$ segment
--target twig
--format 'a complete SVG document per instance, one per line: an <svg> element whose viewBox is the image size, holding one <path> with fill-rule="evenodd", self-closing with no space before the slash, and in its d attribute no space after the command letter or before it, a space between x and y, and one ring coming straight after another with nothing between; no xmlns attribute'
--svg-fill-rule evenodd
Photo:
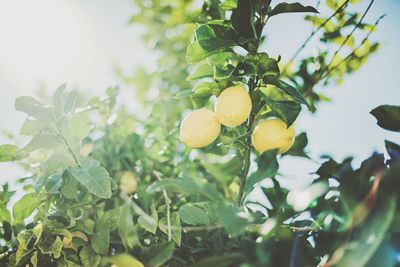
<svg viewBox="0 0 400 267"><path fill-rule="evenodd" d="M355 55L355 54L364 44L369 38L372 33L376 28L381 20L387 15L385 13L378 18L374 24L374 25L370 30L366 36L362 41L359 46L358 46L342 60L336 65L334 66L330 69L326 69L326 71L321 77L321 79L323 79L327 77L332 71L336 69L342 64Z"/></svg>
<svg viewBox="0 0 400 267"><path fill-rule="evenodd" d="M167 209L167 221L168 237L168 241L171 241L172 237L171 224L171 216L170 205L171 201L169 197L168 196L167 191L164 189L162 189L163 195L166 203ZM160 182L162 180L161 175L162 174L157 171L153 171L153 173Z"/></svg>
<svg viewBox="0 0 400 267"><path fill-rule="evenodd" d="M283 76L286 72L288 67L297 57L300 53L306 46L311 40L315 34L319 32L329 21L339 13L342 12L345 7L346 7L350 0L346 0L343 4L338 7L333 14L326 19L322 24L313 31L312 32L298 49L291 58L285 66L283 71L282 74Z"/></svg>
<svg viewBox="0 0 400 267"><path fill-rule="evenodd" d="M339 47L334 53L331 60L330 61L326 67L326 68L328 71L330 67L333 63L335 58L347 42L353 34L360 26L363 21L363 20L369 11L371 7L375 0L371 0L368 6L364 12L358 23L354 26L352 30L346 37L340 45ZM321 72L319 79L321 79L322 76L324 72Z"/></svg>

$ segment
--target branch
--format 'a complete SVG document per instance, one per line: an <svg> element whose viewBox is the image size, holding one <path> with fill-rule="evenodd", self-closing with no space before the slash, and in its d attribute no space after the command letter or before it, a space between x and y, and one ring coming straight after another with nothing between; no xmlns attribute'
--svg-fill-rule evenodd
<svg viewBox="0 0 400 267"><path fill-rule="evenodd" d="M283 76L286 72L288 67L296 58L300 53L306 46L310 41L316 33L317 33L334 17L339 13L343 11L346 7L350 0L346 0L343 4L338 7L333 14L326 19L322 24L313 31L303 43L300 47L294 54L289 61L285 66L284 70L283 70L282 74Z"/></svg>
<svg viewBox="0 0 400 267"><path fill-rule="evenodd" d="M326 69L329 69L333 62L335 58L347 42L353 34L360 26L363 21L363 20L369 11L371 7L375 0L371 0L368 6L364 12L358 23L357 23L349 34L348 34L339 47L335 52L331 60L326 67ZM322 71L319 80L322 76L323 72Z"/></svg>

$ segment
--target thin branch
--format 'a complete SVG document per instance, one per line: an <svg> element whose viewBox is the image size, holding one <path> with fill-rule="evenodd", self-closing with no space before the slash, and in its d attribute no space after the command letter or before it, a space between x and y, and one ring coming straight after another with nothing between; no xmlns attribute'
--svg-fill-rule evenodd
<svg viewBox="0 0 400 267"><path fill-rule="evenodd" d="M167 221L168 237L168 241L171 241L172 237L171 224L171 216L170 205L171 201L169 197L168 196L167 191L164 189L162 190L164 198L166 203L167 209ZM160 182L162 180L161 175L162 174L157 171L153 171L153 173Z"/></svg>
<svg viewBox="0 0 400 267"><path fill-rule="evenodd" d="M332 15L327 18L324 22L313 31L312 32L298 49L294 54L289 61L285 66L283 71L282 74L283 76L286 72L288 67L297 57L306 46L309 43L316 33L317 33L334 17L339 13L343 11L346 7L350 0L346 0L343 4L338 7Z"/></svg>
<svg viewBox="0 0 400 267"><path fill-rule="evenodd" d="M336 65L329 69L326 69L326 71L321 77L321 79L323 79L327 77L330 73L336 69L345 62L355 55L355 54L364 44L369 38L370 36L376 28L381 20L387 15L385 14L383 14L377 19L373 26L370 30L366 36L358 46L342 60Z"/></svg>
<svg viewBox="0 0 400 267"><path fill-rule="evenodd" d="M363 20L369 11L371 7L375 0L371 0L368 6L364 12L358 23L356 24L352 30L346 37L340 45L339 47L334 53L331 60L326 67L328 70L333 63L335 58L353 34L361 25L363 21ZM320 78L323 76L321 75L325 72L321 72Z"/></svg>

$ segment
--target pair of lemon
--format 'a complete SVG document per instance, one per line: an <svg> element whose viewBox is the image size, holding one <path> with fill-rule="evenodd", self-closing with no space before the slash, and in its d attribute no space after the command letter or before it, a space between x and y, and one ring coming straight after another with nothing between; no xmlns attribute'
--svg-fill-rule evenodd
<svg viewBox="0 0 400 267"><path fill-rule="evenodd" d="M215 108L215 112L203 108L189 113L182 121L180 129L180 140L188 146L194 148L201 148L206 146L215 141L219 134L221 129L221 124L228 127L232 127L239 126L248 119L252 108L252 102L249 94L243 86L234 86L226 89L218 96ZM256 126L252 134L252 143L256 150L261 153L268 150L277 149L279 153L284 153L293 145L295 133L293 127L288 127L282 120L276 119L272 119L263 121Z"/></svg>

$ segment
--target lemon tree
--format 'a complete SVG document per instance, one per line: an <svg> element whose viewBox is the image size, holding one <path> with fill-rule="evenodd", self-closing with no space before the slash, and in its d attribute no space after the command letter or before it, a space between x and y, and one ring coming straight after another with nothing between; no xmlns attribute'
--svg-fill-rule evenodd
<svg viewBox="0 0 400 267"><path fill-rule="evenodd" d="M105 266L233 266L250 267L273 266L397 266L399 208L398 203L400 145L386 139L386 152L375 153L356 167L351 158L338 161L330 157L312 158L307 148L308 138L305 132L295 132L293 125L302 112L318 112L318 106L328 100L321 90L338 84L348 75L358 70L380 46L371 37L380 19L375 22L366 22L366 15L371 8L373 1L366 7L356 1L322 0L317 8L298 2L293 3L252 0L179 1L175 0L135 0L135 12L130 21L143 27L142 38L156 54L156 70L138 68L132 77L120 70L116 72L127 84L136 86L136 96L148 117L132 115L118 101L118 88L108 88L103 96L90 97L62 85L48 98L39 99L28 96L19 97L15 103L16 110L27 115L20 132L27 140L21 144L16 139L0 146L0 162L14 161L30 175L16 180L16 185L0 184L0 266L82 266L86 267ZM265 44L269 23L282 14L303 17L312 30L310 35L293 55L268 53ZM314 180L300 189L282 183L281 161L286 158L297 159L321 163L310 176ZM382 105L371 111L379 126L389 131L399 132L400 106ZM313 40L319 53L310 56L303 52ZM282 35L289 25L282 25Z"/></svg>

